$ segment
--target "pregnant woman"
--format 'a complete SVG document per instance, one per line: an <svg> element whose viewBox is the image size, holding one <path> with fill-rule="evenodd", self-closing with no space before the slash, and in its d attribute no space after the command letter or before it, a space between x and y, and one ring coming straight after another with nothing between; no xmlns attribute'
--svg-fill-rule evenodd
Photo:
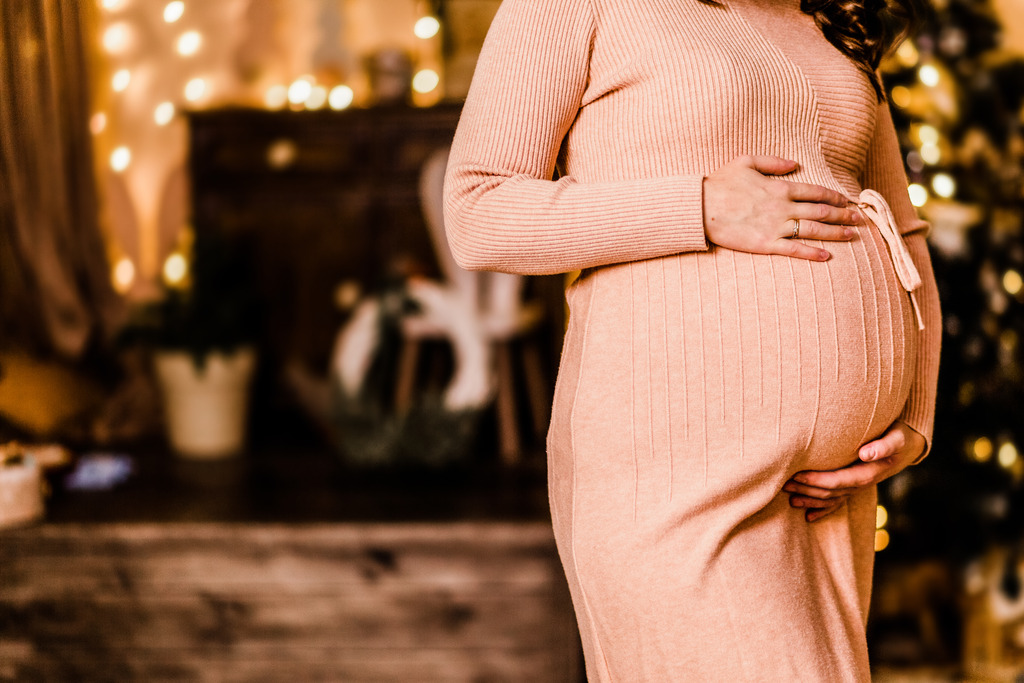
<svg viewBox="0 0 1024 683"><path fill-rule="evenodd" d="M446 218L452 250L463 267L531 274L582 271L567 292L570 314L548 438L550 502L555 533L577 615L591 681L869 681L865 628L872 576L876 483L926 456L932 427L941 322L923 223L910 203L896 135L875 69L885 45L878 1L746 0L504 0L488 35L453 146L446 184Z"/></svg>

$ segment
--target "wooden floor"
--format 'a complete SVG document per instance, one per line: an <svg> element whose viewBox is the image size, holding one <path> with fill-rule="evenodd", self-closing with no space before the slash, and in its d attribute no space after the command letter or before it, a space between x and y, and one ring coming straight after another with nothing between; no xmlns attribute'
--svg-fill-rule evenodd
<svg viewBox="0 0 1024 683"><path fill-rule="evenodd" d="M211 523L187 524L56 524L0 533L0 680L9 681L538 681L580 681L578 636L548 523L468 523L263 525Z"/></svg>
<svg viewBox="0 0 1024 683"><path fill-rule="evenodd" d="M493 682L580 682L581 654L566 582L555 549L548 513L543 455L535 452L517 469L502 468L496 457L483 457L446 469L353 470L319 443L255 434L250 452L227 462L184 462L159 444L132 449L135 471L126 483L110 491L67 491L61 473L52 479L46 524L0 532L0 681L90 682L95 681L227 681L304 683L308 681Z"/></svg>

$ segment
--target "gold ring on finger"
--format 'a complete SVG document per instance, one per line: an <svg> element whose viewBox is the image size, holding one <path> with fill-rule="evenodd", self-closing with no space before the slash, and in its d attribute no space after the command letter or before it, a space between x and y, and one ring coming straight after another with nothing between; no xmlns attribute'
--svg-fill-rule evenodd
<svg viewBox="0 0 1024 683"><path fill-rule="evenodd" d="M800 219L794 219L794 225L791 237L793 239L799 238L800 223Z"/></svg>

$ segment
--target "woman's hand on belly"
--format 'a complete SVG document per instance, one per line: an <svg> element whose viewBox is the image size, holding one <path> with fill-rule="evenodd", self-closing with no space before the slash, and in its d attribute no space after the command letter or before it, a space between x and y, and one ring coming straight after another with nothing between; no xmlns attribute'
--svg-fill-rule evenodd
<svg viewBox="0 0 1024 683"><path fill-rule="evenodd" d="M835 470L825 471L810 470L798 472L783 487L783 491L790 493L790 502L793 507L806 509L805 517L808 522L813 522L833 512L843 504L849 496L866 487L873 486L905 469L923 452L926 444L924 437L898 419L879 439L864 444L858 451L859 460L847 466Z"/></svg>
<svg viewBox="0 0 1024 683"><path fill-rule="evenodd" d="M776 254L818 261L828 260L830 253L792 238L838 241L847 241L853 237L852 228L866 223L863 215L855 209L848 208L849 200L843 194L819 185L781 180L774 180L769 177L790 174L799 167L795 161L773 156L742 156L723 166L704 179L703 217L706 236L709 242L733 250L762 254Z"/></svg>

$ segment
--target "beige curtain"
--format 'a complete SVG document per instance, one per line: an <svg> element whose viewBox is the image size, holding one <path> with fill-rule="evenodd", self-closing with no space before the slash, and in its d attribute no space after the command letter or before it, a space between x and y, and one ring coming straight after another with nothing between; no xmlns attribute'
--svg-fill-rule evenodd
<svg viewBox="0 0 1024 683"><path fill-rule="evenodd" d="M73 0L0 0L0 348L16 347L35 353L77 358L108 338L118 313L119 299L111 289L109 271L98 223L96 189L90 137L86 38L92 2Z"/></svg>

